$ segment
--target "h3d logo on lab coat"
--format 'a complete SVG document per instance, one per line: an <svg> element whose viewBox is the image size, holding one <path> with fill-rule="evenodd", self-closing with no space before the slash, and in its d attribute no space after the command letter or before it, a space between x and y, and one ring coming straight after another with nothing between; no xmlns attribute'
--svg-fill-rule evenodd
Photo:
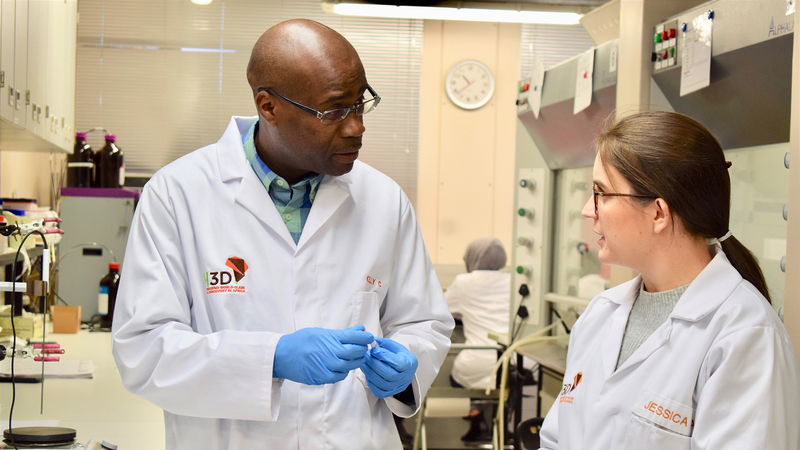
<svg viewBox="0 0 800 450"><path fill-rule="evenodd" d="M204 277L205 283L208 295L220 293L246 293L245 286L239 282L245 277L245 273L248 269L246 262L241 258L233 256L227 259L225 265L232 271L223 270L219 271L205 272Z"/></svg>

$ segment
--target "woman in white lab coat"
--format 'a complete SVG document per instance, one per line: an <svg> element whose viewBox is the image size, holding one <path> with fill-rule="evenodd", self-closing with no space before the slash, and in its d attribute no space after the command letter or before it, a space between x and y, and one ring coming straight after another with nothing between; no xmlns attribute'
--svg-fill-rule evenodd
<svg viewBox="0 0 800 450"><path fill-rule="evenodd" d="M454 316L462 319L466 344L477 345L494 345L497 343L488 337L488 332L503 333L508 331L510 295L510 274L499 270L506 266L507 257L501 241L495 238L482 238L474 240L467 248L464 257L467 273L458 275L444 294L449 308ZM488 384L492 370L498 356L496 350L462 350L456 357L451 375L458 384L467 388L484 389Z"/></svg>
<svg viewBox="0 0 800 450"><path fill-rule="evenodd" d="M722 147L709 131L691 118L671 112L645 112L622 118L596 139L597 156L593 172L593 193L582 213L593 220L593 229L599 236L599 257L602 262L632 268L641 274L635 279L597 295L576 323L571 334L563 389L548 414L540 434L542 449L797 449L800 424L800 370L786 330L770 304L768 289L754 256L730 233L730 178Z"/></svg>
<svg viewBox="0 0 800 450"><path fill-rule="evenodd" d="M464 257L467 273L458 275L447 290L445 296L451 313L462 320L466 345L494 345L497 343L488 337L488 332L503 333L508 332L510 296L510 273L499 271L506 265L507 257L501 241L495 238L479 238L468 244ZM454 360L451 378L455 386L479 389L485 389L490 380L493 368L498 356L496 350L462 350ZM477 440L484 436L490 437L489 428L484 418L488 415L475 406L470 413L472 424L470 430L462 439L467 440Z"/></svg>

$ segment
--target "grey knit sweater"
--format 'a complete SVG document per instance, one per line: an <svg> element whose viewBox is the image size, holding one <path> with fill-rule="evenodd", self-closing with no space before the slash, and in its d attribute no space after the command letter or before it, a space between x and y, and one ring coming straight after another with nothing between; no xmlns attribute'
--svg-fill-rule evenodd
<svg viewBox="0 0 800 450"><path fill-rule="evenodd" d="M639 286L639 294L631 310L624 334L617 364L617 369L637 350L648 337L667 320L678 301L689 285L666 291L651 293L645 291L643 283Z"/></svg>

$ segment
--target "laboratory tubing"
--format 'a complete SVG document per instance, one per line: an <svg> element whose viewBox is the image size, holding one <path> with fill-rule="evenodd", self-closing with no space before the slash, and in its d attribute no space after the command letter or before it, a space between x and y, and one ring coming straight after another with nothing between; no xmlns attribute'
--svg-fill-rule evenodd
<svg viewBox="0 0 800 450"><path fill-rule="evenodd" d="M78 132L76 135L76 141L73 152L68 158L67 167L67 187L91 187L93 182L95 171L95 154L93 150L86 140L86 133Z"/></svg>
<svg viewBox="0 0 800 450"><path fill-rule="evenodd" d="M109 263L109 272L101 280L99 285L98 312L101 318L100 325L101 328L110 328L113 322L113 318L114 310L120 277L119 273L120 263Z"/></svg>
<svg viewBox="0 0 800 450"><path fill-rule="evenodd" d="M95 156L95 167L96 171L94 187L109 188L120 188L124 186L125 176L123 151L115 144L116 136L108 133L105 137L106 142L104 146Z"/></svg>

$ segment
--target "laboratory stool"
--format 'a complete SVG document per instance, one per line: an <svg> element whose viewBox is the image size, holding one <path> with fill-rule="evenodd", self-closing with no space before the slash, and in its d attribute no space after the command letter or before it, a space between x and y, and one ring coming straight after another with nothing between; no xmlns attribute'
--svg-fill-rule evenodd
<svg viewBox="0 0 800 450"><path fill-rule="evenodd" d="M427 450L426 419L436 418L464 417L469 414L472 402L479 402L483 401L497 403L499 397L500 389L493 389L487 395L485 390L447 387L431 387L417 414L413 450ZM497 431L493 430L493 439L497 438ZM498 448L498 446L493 443L493 448Z"/></svg>
<svg viewBox="0 0 800 450"><path fill-rule="evenodd" d="M496 405L499 399L500 389L494 388L487 394L484 389L477 389L446 387L430 387L416 416L416 426L413 445L413 450L427 450L427 440L425 419L430 418L439 418L462 417L468 416L472 402L488 402ZM503 350L502 346L471 345L455 343L451 345L451 352L456 352L466 349L484 349ZM498 435L497 430L493 430L493 439L496 440ZM499 448L496 442L493 442L493 448ZM492 427L496 428L495 420Z"/></svg>
<svg viewBox="0 0 800 450"><path fill-rule="evenodd" d="M543 418L532 418L523 421L518 425L515 434L515 441L520 444L520 450L538 450L540 447L540 440L539 433L544 420Z"/></svg>

